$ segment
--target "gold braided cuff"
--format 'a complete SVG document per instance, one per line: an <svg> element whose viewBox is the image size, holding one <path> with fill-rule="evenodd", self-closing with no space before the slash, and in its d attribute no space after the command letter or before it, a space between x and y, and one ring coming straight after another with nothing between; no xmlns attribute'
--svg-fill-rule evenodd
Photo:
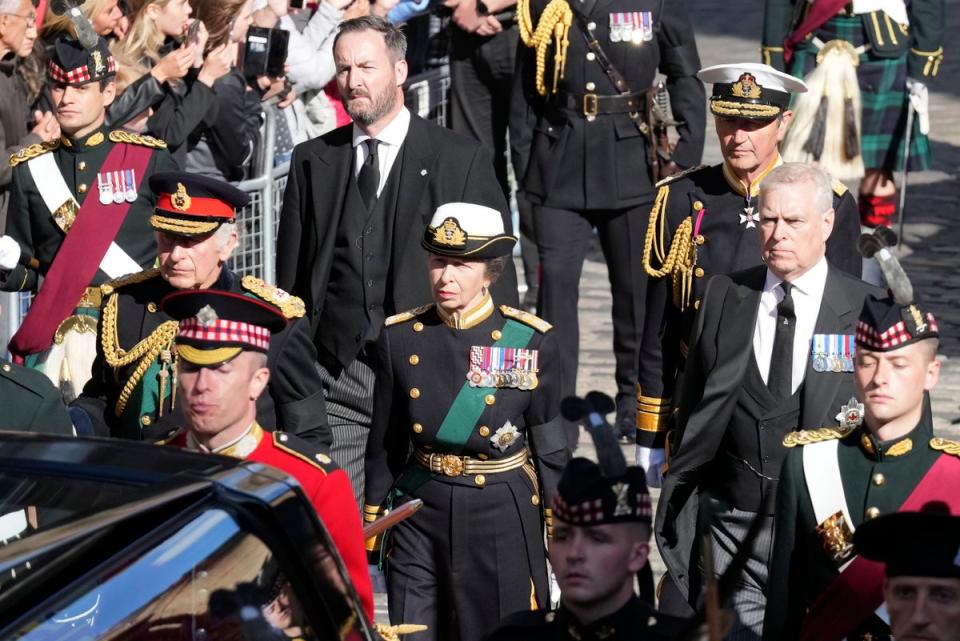
<svg viewBox="0 0 960 641"><path fill-rule="evenodd" d="M544 512L544 520L546 533L548 540L552 540L553 526L553 513L551 508L545 508L543 512Z"/></svg>
<svg viewBox="0 0 960 641"><path fill-rule="evenodd" d="M379 506L374 505L364 504L363 509L363 519L364 523L368 524L376 521L379 517L384 515L387 512ZM369 552L378 552L383 542L384 532L374 537L370 538L365 541L365 549Z"/></svg>
<svg viewBox="0 0 960 641"><path fill-rule="evenodd" d="M644 396L638 393L637 399L636 425L639 430L647 432L658 433L666 431L667 427L667 423L672 409L672 403L670 398L661 398Z"/></svg>
<svg viewBox="0 0 960 641"><path fill-rule="evenodd" d="M944 57L944 51L942 46L934 51L923 51L911 48L909 52L913 55L926 60L923 69L922 73L924 77L934 77L938 74L940 66Z"/></svg>

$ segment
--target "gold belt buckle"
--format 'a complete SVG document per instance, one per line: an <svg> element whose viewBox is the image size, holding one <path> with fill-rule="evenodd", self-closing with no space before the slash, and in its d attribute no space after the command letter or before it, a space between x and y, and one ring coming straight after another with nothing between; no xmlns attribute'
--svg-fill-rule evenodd
<svg viewBox="0 0 960 641"><path fill-rule="evenodd" d="M452 454L444 454L441 459L440 464L442 473L447 476L454 477L462 475L464 468L464 462L462 458Z"/></svg>
<svg viewBox="0 0 960 641"><path fill-rule="evenodd" d="M599 103L597 94L593 93L588 93L583 95L582 105L584 116L588 118L595 118L598 114Z"/></svg>

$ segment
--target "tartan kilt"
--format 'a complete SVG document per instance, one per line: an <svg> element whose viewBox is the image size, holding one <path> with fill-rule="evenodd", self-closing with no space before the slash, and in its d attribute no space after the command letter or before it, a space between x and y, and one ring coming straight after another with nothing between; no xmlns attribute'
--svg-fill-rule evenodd
<svg viewBox="0 0 960 641"><path fill-rule="evenodd" d="M861 147L865 169L883 169L893 172L901 169L906 125L908 100L906 89L907 52L896 58L880 58L868 51L860 56L856 71L861 94ZM837 39L845 40L857 48L869 41L860 16L835 16L814 33L824 43ZM919 119L915 116L911 138L909 162L911 172L930 168L931 152L928 138L919 131ZM794 77L805 78L816 66L817 47L805 40L796 50L789 71Z"/></svg>

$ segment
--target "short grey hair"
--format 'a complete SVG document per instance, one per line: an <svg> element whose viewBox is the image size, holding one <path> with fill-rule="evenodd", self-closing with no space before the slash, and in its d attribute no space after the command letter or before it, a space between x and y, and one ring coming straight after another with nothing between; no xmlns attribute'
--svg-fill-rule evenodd
<svg viewBox="0 0 960 641"><path fill-rule="evenodd" d="M220 249L223 249L226 245L232 233L237 233L238 239L238 246L239 244L239 230L236 223L223 223L214 231L213 235L216 239Z"/></svg>
<svg viewBox="0 0 960 641"><path fill-rule="evenodd" d="M16 14L19 9L22 0L0 0L0 14Z"/></svg>
<svg viewBox="0 0 960 641"><path fill-rule="evenodd" d="M784 164L776 168L763 178L760 186L759 199L761 203L766 194L777 189L788 187L803 191L809 198L818 213L822 213L833 207L833 179L826 171L811 163L794 162Z"/></svg>
<svg viewBox="0 0 960 641"><path fill-rule="evenodd" d="M342 22L335 37L333 45L334 52L340 38L346 34L371 30L380 33L383 37L392 61L394 63L405 59L407 50L407 38L401 29L385 18L371 14Z"/></svg>

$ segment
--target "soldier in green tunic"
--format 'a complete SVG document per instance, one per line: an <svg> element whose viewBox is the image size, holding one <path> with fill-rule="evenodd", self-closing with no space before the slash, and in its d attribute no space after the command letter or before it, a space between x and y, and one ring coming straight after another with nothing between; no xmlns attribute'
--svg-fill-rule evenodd
<svg viewBox="0 0 960 641"><path fill-rule="evenodd" d="M855 379L861 403L854 397L838 416L840 426L791 433L783 442L790 450L782 469L778 491L773 554L770 569L771 587L766 610L763 638L772 641L792 639L887 639L890 626L875 612L883 605L882 572L871 572L853 548L853 533L864 523L886 513L916 510L931 499L960 506L955 490L960 479L960 444L933 436L928 394L938 382L940 367L936 354L939 334L935 318L912 300L912 287L893 257L885 248L877 255L894 295L887 299L867 298L856 329Z"/></svg>

